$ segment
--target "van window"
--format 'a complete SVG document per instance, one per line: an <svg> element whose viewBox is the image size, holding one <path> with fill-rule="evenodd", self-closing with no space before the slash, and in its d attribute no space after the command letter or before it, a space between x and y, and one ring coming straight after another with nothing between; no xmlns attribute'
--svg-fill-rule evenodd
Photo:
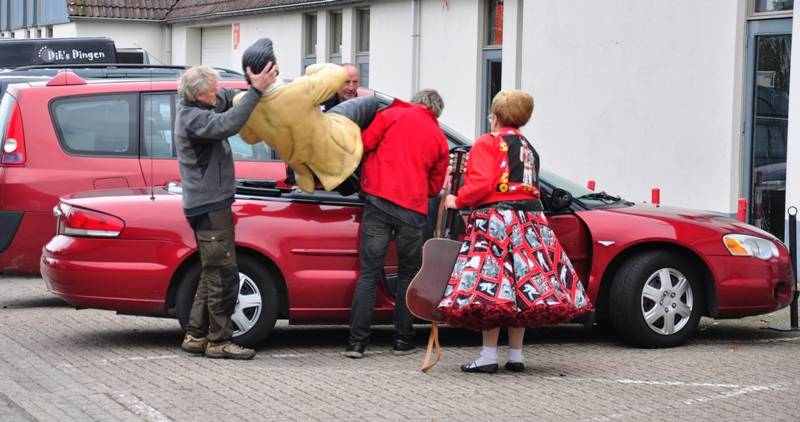
<svg viewBox="0 0 800 422"><path fill-rule="evenodd" d="M234 161L271 161L275 160L272 149L262 142L252 145L247 143L237 134L230 138L229 141L233 155Z"/></svg>
<svg viewBox="0 0 800 422"><path fill-rule="evenodd" d="M51 105L60 144L67 152L82 155L97 155L134 157L138 156L137 127L138 108L137 103L137 95L124 94L122 95L103 95L68 98L57 100Z"/></svg>
<svg viewBox="0 0 800 422"><path fill-rule="evenodd" d="M177 158L174 146L174 134L173 130L176 95L172 93L160 93L158 94L146 94L142 96L142 143L141 148L143 156L162 158ZM271 161L275 159L272 150L264 143L250 145L243 141L239 135L235 135L229 138L234 161Z"/></svg>
<svg viewBox="0 0 800 422"><path fill-rule="evenodd" d="M173 110L175 98L173 94L165 93L160 94L148 95L142 95L142 143L141 147L143 156L162 158L174 158L176 155L173 146Z"/></svg>

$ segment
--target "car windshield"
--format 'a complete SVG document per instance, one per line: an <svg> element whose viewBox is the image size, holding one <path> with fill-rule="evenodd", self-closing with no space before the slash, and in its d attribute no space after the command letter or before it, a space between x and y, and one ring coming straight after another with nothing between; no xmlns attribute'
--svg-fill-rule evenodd
<svg viewBox="0 0 800 422"><path fill-rule="evenodd" d="M593 192L583 186L549 171L542 169L540 172L540 179L543 184L551 188L559 188L565 190L571 194L575 201L587 209L616 206L628 206L633 204L617 196L612 195L605 192ZM451 148L461 145L470 145L474 142L440 121L440 126L447 136L449 144ZM374 95L380 99L384 104L389 104L394 98L378 91L374 91Z"/></svg>
<svg viewBox="0 0 800 422"><path fill-rule="evenodd" d="M587 188L547 170L542 169L540 172L540 179L542 183L553 188L560 188L570 193L574 199L586 208L597 208L613 206L628 206L632 204L619 197L603 192L595 192L591 191Z"/></svg>

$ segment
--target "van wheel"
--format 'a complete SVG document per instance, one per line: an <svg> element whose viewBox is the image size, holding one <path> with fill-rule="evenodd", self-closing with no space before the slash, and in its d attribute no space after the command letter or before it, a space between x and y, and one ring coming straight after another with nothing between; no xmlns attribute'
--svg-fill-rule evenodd
<svg viewBox="0 0 800 422"><path fill-rule="evenodd" d="M627 344L648 348L673 347L685 343L695 332L700 320L704 302L700 273L686 258L676 253L660 251L651 251L632 257L621 267L615 276L609 300L609 316L613 327L618 336Z"/></svg>
<svg viewBox="0 0 800 422"><path fill-rule="evenodd" d="M244 254L237 254L239 274L239 288L236 306L232 316L233 328L233 341L244 346L253 347L267 339L275 325L278 313L278 297L275 276L256 259ZM176 303L176 310L182 329L186 329L200 276L201 268L199 262L190 267L185 273L177 292Z"/></svg>

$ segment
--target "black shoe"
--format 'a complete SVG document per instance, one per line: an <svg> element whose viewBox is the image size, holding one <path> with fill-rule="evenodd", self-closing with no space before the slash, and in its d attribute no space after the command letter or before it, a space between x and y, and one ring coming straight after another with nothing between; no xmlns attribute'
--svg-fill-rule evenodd
<svg viewBox="0 0 800 422"><path fill-rule="evenodd" d="M492 374L498 372L498 364L477 365L476 360L468 363L461 366L461 371L469 373L483 373Z"/></svg>
<svg viewBox="0 0 800 422"><path fill-rule="evenodd" d="M509 361L505 364L504 368L509 371L516 372L522 372L525 370L525 366L523 362L515 362Z"/></svg>
<svg viewBox="0 0 800 422"><path fill-rule="evenodd" d="M348 344L344 353L343 351L343 356L355 359L359 359L363 357L365 353L366 345L362 343L354 342Z"/></svg>
<svg viewBox="0 0 800 422"><path fill-rule="evenodd" d="M417 350L416 346L411 342L406 341L404 340L398 339L394 341L392 353L397 356L412 354L416 352Z"/></svg>

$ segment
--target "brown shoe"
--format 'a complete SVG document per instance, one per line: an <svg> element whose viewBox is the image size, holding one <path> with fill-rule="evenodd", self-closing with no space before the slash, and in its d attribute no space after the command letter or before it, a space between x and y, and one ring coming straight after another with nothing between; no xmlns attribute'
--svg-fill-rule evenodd
<svg viewBox="0 0 800 422"><path fill-rule="evenodd" d="M196 354L203 354L205 351L209 340L205 337L200 338L196 338L188 334L186 334L180 348L189 353Z"/></svg>
<svg viewBox="0 0 800 422"><path fill-rule="evenodd" d="M205 356L209 358L235 359L244 360L252 359L256 354L255 350L242 347L227 340L226 342L216 343L209 342L205 350Z"/></svg>

